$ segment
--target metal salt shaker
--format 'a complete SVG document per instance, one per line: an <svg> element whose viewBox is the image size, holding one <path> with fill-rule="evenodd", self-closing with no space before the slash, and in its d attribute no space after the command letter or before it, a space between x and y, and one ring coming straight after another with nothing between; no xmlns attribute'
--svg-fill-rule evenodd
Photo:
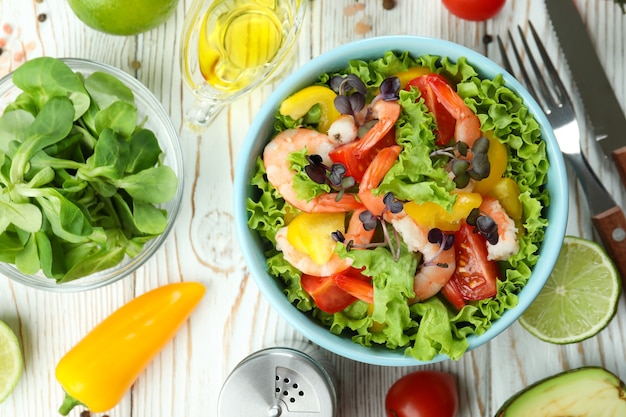
<svg viewBox="0 0 626 417"><path fill-rule="evenodd" d="M218 417L335 417L337 412L337 392L336 379L332 365L320 348L305 342L288 343L288 345L263 349L248 356L239 363L227 378L221 390L218 402Z"/></svg>

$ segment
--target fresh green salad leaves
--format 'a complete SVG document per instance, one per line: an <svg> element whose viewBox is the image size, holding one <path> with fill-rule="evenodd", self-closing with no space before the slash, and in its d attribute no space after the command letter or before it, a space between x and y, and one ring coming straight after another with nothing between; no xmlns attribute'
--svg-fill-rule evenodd
<svg viewBox="0 0 626 417"><path fill-rule="evenodd" d="M178 180L174 171L161 163L163 153L153 132L143 127L144 121L139 121L133 93L126 85L112 75L97 71L85 78L58 59L43 57L26 62L13 73L13 83L23 91L5 110L0 119L0 261L14 264L22 273L31 274L41 271L61 284L117 265L127 256L134 257L141 251L145 243L162 233L167 225L167 213L157 206L172 199L177 189Z"/></svg>
<svg viewBox="0 0 626 417"><path fill-rule="evenodd" d="M428 361L441 353L458 360L468 349L468 336L483 334L504 312L517 304L517 295L529 279L548 222L543 213L550 200L545 186L549 164L544 143L540 137L540 127L518 96L504 85L504 78L481 79L464 57L455 62L444 57L430 56L412 57L407 53L387 52L383 57L370 61L354 60L346 70L320 75L319 84L325 84L336 75L355 74L367 85L370 100L384 79L414 66L425 66L455 82L459 94L480 119L482 131L490 131L507 146L509 156L505 175L514 179L520 188L524 231L521 235L519 252L499 265L504 272L495 297L470 303L455 313L442 299L435 297L411 305L407 302L413 295L413 281L418 260L403 244L397 261L386 248L348 251L339 243L335 251L339 256L352 258L354 268L365 267L364 274L371 277L374 288L374 304L357 301L342 311L332 314L319 310L300 284L300 272L284 260L282 253L276 249L275 233L298 211L284 201L266 178L263 163L259 157L256 173L251 182L257 192L247 203L250 228L256 230L265 243L269 274L281 281L289 301L323 322L332 333L350 335L353 341L365 346L377 344L393 349L404 349L406 354L422 361ZM382 193L391 192L398 200L422 202L433 201L447 208L452 206L454 198L451 192L455 187L443 165L428 156L436 149L434 132L436 125L417 89L400 92L401 115L396 125L396 139L402 150L398 160L388 173L378 189ZM319 121L319 109L314 108L299 121L276 113L275 133L299 125L314 128ZM304 196L306 181L299 181L299 192ZM311 194L319 193L313 181L309 181ZM296 165L301 156L294 153L291 162Z"/></svg>

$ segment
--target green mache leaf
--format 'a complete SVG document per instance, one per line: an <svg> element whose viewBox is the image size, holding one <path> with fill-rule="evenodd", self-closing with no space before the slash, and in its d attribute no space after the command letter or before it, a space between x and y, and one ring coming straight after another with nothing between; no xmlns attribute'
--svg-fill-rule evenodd
<svg viewBox="0 0 626 417"><path fill-rule="evenodd" d="M84 242L93 231L93 229L89 219L76 204L67 199L57 191L52 189L46 189L36 198L51 226L53 233L57 236L70 242Z"/></svg>
<svg viewBox="0 0 626 417"><path fill-rule="evenodd" d="M7 154L11 155L9 143L15 142L19 143L23 142L25 133L28 128L34 121L34 116L27 111L19 109L6 112L0 117L0 150Z"/></svg>
<svg viewBox="0 0 626 417"><path fill-rule="evenodd" d="M35 234L31 234L25 245L23 250L16 254L15 259L15 264L18 269L21 272L25 274L35 274L41 269L36 241Z"/></svg>
<svg viewBox="0 0 626 417"><path fill-rule="evenodd" d="M137 108L132 104L122 101L117 101L100 111L95 116L95 125L96 133L100 134L106 129L110 129L120 134L122 137L127 138L131 136L134 131L137 124Z"/></svg>
<svg viewBox="0 0 626 417"><path fill-rule="evenodd" d="M113 130L106 128L102 132L95 146L93 155L87 159L86 165L79 169L77 175L84 178L89 179L95 177L104 177L108 180L114 180L122 177L129 158L129 144Z"/></svg>
<svg viewBox="0 0 626 417"><path fill-rule="evenodd" d="M66 283L85 276L111 268L119 264L124 259L125 253L124 247L115 247L110 249L104 248L88 257L82 259L71 268L67 272L61 279L57 280L58 283Z"/></svg>
<svg viewBox="0 0 626 417"><path fill-rule="evenodd" d="M177 175L169 166L160 166L144 170L136 174L130 175L118 180L113 181L116 186L123 189L134 199L144 202L155 204L165 203L171 200L175 195L178 183Z"/></svg>
<svg viewBox="0 0 626 417"><path fill-rule="evenodd" d="M150 168L158 164L162 151L155 135L151 130L145 129L140 129L131 136L128 142L130 148L129 153L130 157L125 170L126 173L134 174L146 169Z"/></svg>
<svg viewBox="0 0 626 417"><path fill-rule="evenodd" d="M72 129L74 110L69 99L62 97L54 97L45 104L30 126L24 131L24 139L13 155L13 162L11 167L10 176L12 182L17 183L22 181L25 174L30 159L36 152L61 140L67 136Z"/></svg>
<svg viewBox="0 0 626 417"><path fill-rule="evenodd" d="M49 278L60 278L65 272L65 266L63 249L61 244L55 239L54 235L49 235L44 232L38 232L35 234L41 269L45 276Z"/></svg>
<svg viewBox="0 0 626 417"><path fill-rule="evenodd" d="M122 101L134 105L134 95L131 89L114 76L100 71L90 74L84 81L84 86L99 110L105 109L116 101Z"/></svg>
<svg viewBox="0 0 626 417"><path fill-rule="evenodd" d="M7 105L4 111L5 113L16 110L23 110L29 113L34 116L39 112L38 107L36 103L31 95L23 92L16 97L15 101Z"/></svg>
<svg viewBox="0 0 626 417"><path fill-rule="evenodd" d="M5 262L15 264L15 259L18 253L24 250L24 245L16 235L15 233L0 233L0 262ZM0 222L4 221L0 217Z"/></svg>
<svg viewBox="0 0 626 417"><path fill-rule="evenodd" d="M84 87L81 77L62 61L58 59L50 57L40 57L27 61L15 70L12 77L14 84L25 92L29 94L40 110L53 97L63 96L70 99L74 108L73 120L77 120L89 108L90 100L89 96Z"/></svg>
<svg viewBox="0 0 626 417"><path fill-rule="evenodd" d="M34 233L41 229L43 218L41 211L38 207L33 204L25 203L14 203L0 200L0 216L2 220L14 225L19 228L27 232ZM5 228L0 227L0 233L4 232Z"/></svg>
<svg viewBox="0 0 626 417"><path fill-rule="evenodd" d="M163 233L167 224L167 213L151 204L139 201L134 201L133 206L134 222L137 229L144 233L148 234L157 235Z"/></svg>

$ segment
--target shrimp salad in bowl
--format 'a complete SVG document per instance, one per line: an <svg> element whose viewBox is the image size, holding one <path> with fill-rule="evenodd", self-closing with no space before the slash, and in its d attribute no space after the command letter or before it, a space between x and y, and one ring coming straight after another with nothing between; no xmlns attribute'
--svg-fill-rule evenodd
<svg viewBox="0 0 626 417"><path fill-rule="evenodd" d="M546 184L551 164L539 124L520 97L506 86L502 75L482 79L467 58L412 54L388 50L377 59L351 59L347 67L320 74L317 80L284 97L274 114L273 129L256 160L249 183L253 189L246 199L247 224L263 245L267 273L278 281L288 302L336 335L340 335L365 348L394 350L418 361L429 362L445 356L457 360L471 347L469 340L488 331L507 310L514 308L536 265L549 222L546 213L552 197Z"/></svg>

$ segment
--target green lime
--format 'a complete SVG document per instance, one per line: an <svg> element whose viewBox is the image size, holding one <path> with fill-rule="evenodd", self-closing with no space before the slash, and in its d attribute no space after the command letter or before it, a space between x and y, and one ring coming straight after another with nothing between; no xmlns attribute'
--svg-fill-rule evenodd
<svg viewBox="0 0 626 417"><path fill-rule="evenodd" d="M0 404L11 394L20 378L22 371L22 357L18 340L14 332L4 322L0 321Z"/></svg>
<svg viewBox="0 0 626 417"><path fill-rule="evenodd" d="M571 236L566 236L555 266L545 286L536 299L520 318L521 325L533 335L544 341L557 344L563 344L579 342L595 335L607 326L615 314L621 293L621 284L619 275L613 262L602 247L593 241Z"/></svg>
<svg viewBox="0 0 626 417"><path fill-rule="evenodd" d="M78 18L90 27L103 32L116 35L133 35L147 31L163 23L175 10L179 0L68 0L69 5Z"/></svg>

